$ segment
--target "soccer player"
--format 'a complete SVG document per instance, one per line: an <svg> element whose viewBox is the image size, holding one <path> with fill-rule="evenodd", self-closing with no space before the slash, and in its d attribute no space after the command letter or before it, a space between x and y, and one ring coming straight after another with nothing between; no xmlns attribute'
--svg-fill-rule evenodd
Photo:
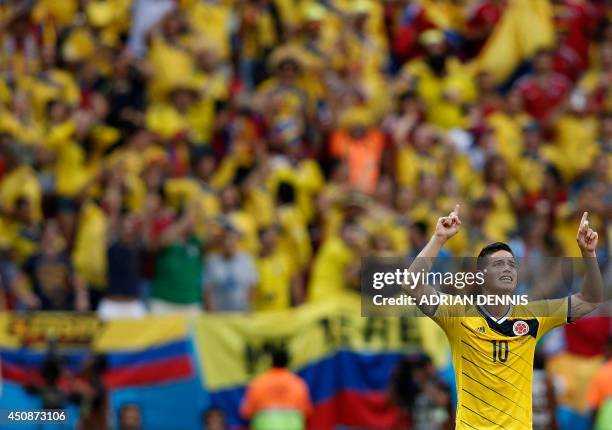
<svg viewBox="0 0 612 430"><path fill-rule="evenodd" d="M515 430L532 429L532 383L534 354L537 341L549 330L581 317L594 310L603 300L603 283L596 259L597 233L590 229L586 211L582 217L577 235L577 241L583 256L585 271L584 283L580 292L561 299L539 301L520 306L500 305L495 306L427 304L420 306L421 311L435 321L445 332L450 342L456 379L458 404L456 415L456 429L504 429ZM478 257L478 267L484 274L484 282L479 293L489 295L511 295L516 286L518 270L511 247L503 243L493 243L483 248ZM411 265L410 270L416 272L429 270L433 261L449 238L455 235L461 226L458 204L449 215L439 219L433 236ZM406 291L419 303L422 296L440 294L432 285L422 284Z"/></svg>

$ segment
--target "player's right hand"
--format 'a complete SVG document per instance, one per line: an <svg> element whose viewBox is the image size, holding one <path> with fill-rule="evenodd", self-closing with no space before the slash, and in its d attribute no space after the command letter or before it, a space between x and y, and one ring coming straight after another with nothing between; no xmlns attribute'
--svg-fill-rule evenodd
<svg viewBox="0 0 612 430"><path fill-rule="evenodd" d="M452 212L450 212L448 216L439 218L437 222L434 235L439 239L448 240L457 233L461 224L461 220L459 218L459 210L460 206L457 204Z"/></svg>

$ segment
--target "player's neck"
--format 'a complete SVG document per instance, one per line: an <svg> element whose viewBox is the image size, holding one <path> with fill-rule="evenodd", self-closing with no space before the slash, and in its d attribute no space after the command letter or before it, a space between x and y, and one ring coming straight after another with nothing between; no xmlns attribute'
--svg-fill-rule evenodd
<svg viewBox="0 0 612 430"><path fill-rule="evenodd" d="M504 317L507 316L510 310L510 306L508 305L485 305L483 306L482 306L490 316L491 316L497 320L499 320Z"/></svg>

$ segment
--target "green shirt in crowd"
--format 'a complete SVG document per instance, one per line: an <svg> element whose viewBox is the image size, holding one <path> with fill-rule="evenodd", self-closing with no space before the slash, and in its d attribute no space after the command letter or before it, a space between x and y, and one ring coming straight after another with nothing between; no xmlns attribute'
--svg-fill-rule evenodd
<svg viewBox="0 0 612 430"><path fill-rule="evenodd" d="M151 296L156 299L178 304L187 304L200 303L202 299L202 275L203 269L202 242L193 236L184 241L177 241L158 251L156 256Z"/></svg>

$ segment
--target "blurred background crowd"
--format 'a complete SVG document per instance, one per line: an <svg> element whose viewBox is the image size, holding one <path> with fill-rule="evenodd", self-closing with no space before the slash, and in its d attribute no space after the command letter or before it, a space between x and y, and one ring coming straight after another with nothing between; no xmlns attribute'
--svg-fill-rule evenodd
<svg viewBox="0 0 612 430"><path fill-rule="evenodd" d="M143 317L146 313L255 312L284 309L326 299L347 290L358 291L359 260L364 256L416 255L432 233L436 220L460 203L463 228L448 244L448 256L474 256L483 245L497 240L510 242L518 256L577 256L575 233L581 213L587 210L599 237L599 258L609 259L612 207L612 11L609 1L428 0L28 0L0 2L0 307L9 310L95 311L102 319ZM593 356L602 354L611 323L607 319L596 331ZM541 42L525 49L520 37Z"/></svg>
<svg viewBox="0 0 612 430"><path fill-rule="evenodd" d="M538 48L507 77L492 67L478 67L478 59L508 6L506 1L252 1L40 1L3 2L0 96L0 218L2 301L8 309L97 310L103 315L207 309L217 312L280 309L327 297L355 285L359 257L367 255L415 255L431 233L437 218L461 202L465 228L449 245L449 254L468 257L493 240L512 241L518 255L577 255L574 237L579 213L589 211L600 236L600 257L606 260L610 249L612 110L612 27L608 2L551 1L554 44ZM508 43L493 46L499 59L514 55Z"/></svg>

